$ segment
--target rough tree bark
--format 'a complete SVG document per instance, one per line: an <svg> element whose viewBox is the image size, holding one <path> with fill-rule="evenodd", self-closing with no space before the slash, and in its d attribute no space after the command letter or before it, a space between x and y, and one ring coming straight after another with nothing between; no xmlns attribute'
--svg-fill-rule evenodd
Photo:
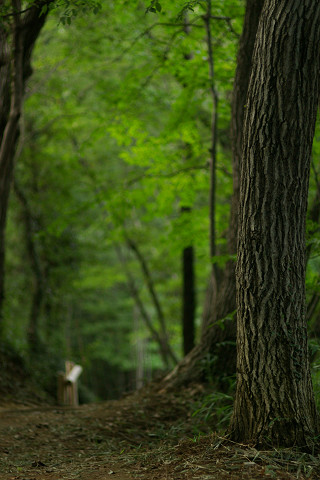
<svg viewBox="0 0 320 480"><path fill-rule="evenodd" d="M266 0L259 25L253 58L252 73L248 92L246 120L244 130L240 201L237 273L237 297L238 311L237 334L237 386L233 417L230 426L231 438L239 442L288 446L311 447L317 432L317 416L309 366L305 312L305 230L311 151L319 97L320 73L320 4L311 0L288 1L284 0Z"/></svg>
<svg viewBox="0 0 320 480"><path fill-rule="evenodd" d="M43 6L51 1L37 1L25 13L21 13L21 0L11 0L12 14L1 19L0 26L0 143L0 336L2 328L2 306L4 298L4 269L5 247L5 231L8 203L13 173L15 152L19 136L19 121L21 115L25 84L32 72L30 61L35 42L45 22L46 12L39 16ZM4 2L0 0L0 13Z"/></svg>
<svg viewBox="0 0 320 480"><path fill-rule="evenodd" d="M211 277L208 288L204 307L202 333L199 343L164 380L163 388L174 388L182 384L186 384L193 381L203 381L208 373L215 378L223 378L235 373L236 365L236 351L235 347L236 331L236 322L234 314L236 308L235 262L230 260L227 264L225 270L219 272L219 282ZM242 142L243 121L251 67L251 60L258 23L264 0L247 0L242 34L240 39L237 60L237 66L234 83L231 126L233 154L233 184L234 188L232 200L228 239L228 254L236 254L236 248L239 193L239 178ZM220 320L227 318L222 329ZM207 361L208 358L214 361L209 365ZM223 389L224 382L218 386Z"/></svg>

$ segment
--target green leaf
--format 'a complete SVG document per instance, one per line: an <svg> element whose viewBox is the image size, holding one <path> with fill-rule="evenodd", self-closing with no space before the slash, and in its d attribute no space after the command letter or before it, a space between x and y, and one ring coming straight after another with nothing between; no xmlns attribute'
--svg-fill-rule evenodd
<svg viewBox="0 0 320 480"><path fill-rule="evenodd" d="M225 255L219 255L212 257L212 264L216 264L220 267L225 267L226 263L231 260L234 261L236 261L236 255L234 254L227 254Z"/></svg>
<svg viewBox="0 0 320 480"><path fill-rule="evenodd" d="M46 4L44 5L43 5L41 9L40 14L39 16L41 17L43 15L47 13L48 9L48 5Z"/></svg>

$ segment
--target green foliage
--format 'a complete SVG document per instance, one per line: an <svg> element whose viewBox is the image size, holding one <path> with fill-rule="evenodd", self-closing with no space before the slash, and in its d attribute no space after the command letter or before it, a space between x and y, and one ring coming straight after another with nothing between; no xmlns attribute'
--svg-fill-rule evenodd
<svg viewBox="0 0 320 480"><path fill-rule="evenodd" d="M76 17L80 14L85 15L89 14L91 11L95 14L100 13L102 6L101 2L97 0L55 0L41 5L40 16L57 9L60 13L60 21L64 24L71 24L71 18ZM3 1L0 6L0 15L3 19L12 18L14 14L20 13L20 12L14 12L12 8L12 3L8 1ZM25 0L22 4L22 8L21 12L22 14L35 7L39 8L39 0Z"/></svg>
<svg viewBox="0 0 320 480"><path fill-rule="evenodd" d="M55 5L55 2L51 8L57 8L62 9L62 13L60 15L60 20L61 24L66 25L71 25L71 21L79 15L88 15L91 11L95 14L100 14L102 7L101 1L91 0L59 0ZM44 13L43 11L40 13Z"/></svg>
<svg viewBox="0 0 320 480"><path fill-rule="evenodd" d="M155 13L159 12L159 14L162 10L162 7L160 2L157 0L151 0L150 6L146 8L146 13L151 12Z"/></svg>
<svg viewBox="0 0 320 480"><path fill-rule="evenodd" d="M316 403L318 410L320 407L320 346L318 338L314 338L309 341L309 348L311 360L311 369L312 379L315 396Z"/></svg>
<svg viewBox="0 0 320 480"><path fill-rule="evenodd" d="M224 318L217 320L216 324L223 330L225 329L225 323L228 322L235 321L234 319L237 312L236 311L236 310L230 313L230 314L225 316Z"/></svg>
<svg viewBox="0 0 320 480"><path fill-rule="evenodd" d="M196 417L199 422L199 429L204 428L208 426L215 429L220 430L225 429L228 425L231 417L233 406L233 395L227 394L220 392L215 392L205 396L198 408L193 412L193 416Z"/></svg>
<svg viewBox="0 0 320 480"><path fill-rule="evenodd" d="M181 340L181 251L188 245L195 244L198 300L197 326L201 321L201 307L211 266L208 245L208 200L211 105L205 37L202 15L206 6L204 2L171 2L164 0L148 4L157 11L159 17L145 14L146 6L138 2L97 2L57 1L38 42L34 57L34 74L28 85L23 128L23 150L16 167L16 178L28 198L33 220L33 236L45 283L45 292L39 319L39 329L42 342L55 359L69 357L84 365L83 383L91 388L97 388L98 382L89 375L112 378L112 371L131 377L139 363L138 352L143 358L144 376L163 367L157 346L143 322L128 286L128 272L133 277L137 291L155 327L159 330L160 325L138 261L126 247L126 238L132 238L139 247L148 265L165 316L170 344L179 356ZM217 227L219 256L214 260L221 263L226 261L225 233L228 225L229 201L232 193L231 154L229 137L230 103L237 39L226 21L212 21L216 71L215 83L219 91ZM8 231L6 326L7 336L27 354L26 334L35 282L21 224L21 206L12 194ZM214 1L214 15L232 16L233 29L240 32L243 5ZM178 18L183 10L188 12L188 23L196 25L186 32ZM182 207L191 207L191 214L181 213ZM125 268L117 253L119 248L123 253Z"/></svg>
<svg viewBox="0 0 320 480"><path fill-rule="evenodd" d="M227 254L225 255L217 255L213 257L212 256L211 262L212 260L212 264L216 264L217 265L221 268L224 268L229 261L233 261L233 263L236 259L236 255Z"/></svg>

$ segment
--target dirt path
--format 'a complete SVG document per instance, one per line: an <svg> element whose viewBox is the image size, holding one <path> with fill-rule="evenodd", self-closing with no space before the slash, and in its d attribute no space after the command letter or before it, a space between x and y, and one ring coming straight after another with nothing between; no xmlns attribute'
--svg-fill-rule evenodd
<svg viewBox="0 0 320 480"><path fill-rule="evenodd" d="M120 401L86 405L75 409L55 407L21 407L3 406L0 410L0 480L137 480L220 480L289 479L320 478L319 459L307 457L298 464L296 455L283 451L280 456L270 452L260 452L237 445L224 445L217 435L211 435L195 440L193 432L193 418L188 414L189 404L167 396L155 397L134 395Z"/></svg>
<svg viewBox="0 0 320 480"><path fill-rule="evenodd" d="M31 409L0 409L0 442L1 468L0 479L28 480L45 479L51 480L78 479L109 479L113 477L119 480L126 480L130 478L120 466L113 460L116 445L99 435L102 428L98 418L91 416L92 412L90 408L69 409L45 408L35 408Z"/></svg>

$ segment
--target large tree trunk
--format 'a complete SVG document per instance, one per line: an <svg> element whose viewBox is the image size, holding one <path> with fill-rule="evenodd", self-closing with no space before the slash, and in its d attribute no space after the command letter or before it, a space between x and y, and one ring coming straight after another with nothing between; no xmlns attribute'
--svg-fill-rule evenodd
<svg viewBox="0 0 320 480"><path fill-rule="evenodd" d="M224 388L224 378L235 373L236 365L236 350L235 346L236 334L236 319L234 314L236 307L235 263L231 259L227 264L224 271L219 270L219 279L211 276L208 288L204 307L202 332L199 344L194 348L164 380L165 387L174 387L194 381L204 380L209 375L211 379L220 377L219 387ZM228 236L228 251L231 255L236 253L236 248L240 175L240 167L243 123L247 92L251 68L251 60L258 23L264 0L247 0L243 30L240 40L237 61L237 67L235 76L231 123L233 152L233 182L234 190L232 199L230 220Z"/></svg>
<svg viewBox="0 0 320 480"><path fill-rule="evenodd" d="M19 121L21 114L25 84L32 72L30 64L32 51L36 40L46 19L46 13L40 14L43 5L51 2L43 0L38 2L24 14L19 13L12 16L12 24L0 21L0 133L0 260L0 337L2 328L2 306L4 298L4 268L5 246L5 229L9 197L13 173L15 152L19 136ZM11 0L12 12L21 12L21 0ZM0 12L3 3L0 1Z"/></svg>
<svg viewBox="0 0 320 480"><path fill-rule="evenodd" d="M232 440L240 442L264 444L268 442L284 446L311 446L317 431L317 418L309 366L305 314L305 226L311 151L319 97L320 65L319 47L320 39L320 4L311 0L292 2L285 0L266 0L259 25L253 58L252 73L248 93L241 178L239 242L238 246L237 283L238 324L237 333L237 387L233 417L230 427Z"/></svg>

